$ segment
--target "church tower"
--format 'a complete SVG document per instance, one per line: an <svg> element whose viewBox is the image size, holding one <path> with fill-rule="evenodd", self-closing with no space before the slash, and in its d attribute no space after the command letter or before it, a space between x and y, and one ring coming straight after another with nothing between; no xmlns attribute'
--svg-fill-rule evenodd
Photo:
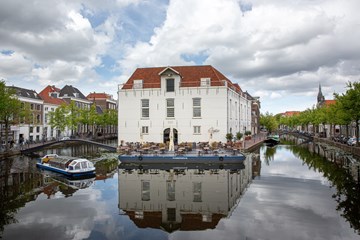
<svg viewBox="0 0 360 240"><path fill-rule="evenodd" d="M322 93L321 89L321 85L319 83L319 89L317 99L317 107L319 107L323 105L325 101L325 98Z"/></svg>

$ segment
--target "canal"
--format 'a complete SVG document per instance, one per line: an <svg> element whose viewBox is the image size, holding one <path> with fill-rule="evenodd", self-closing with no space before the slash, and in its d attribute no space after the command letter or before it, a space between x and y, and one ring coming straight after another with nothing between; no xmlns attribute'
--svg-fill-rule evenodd
<svg viewBox="0 0 360 240"><path fill-rule="evenodd" d="M257 153L236 168L210 169L203 168L166 170L160 169L117 168L116 155L89 145L64 146L60 148L45 151L39 154L52 153L85 157L97 161L97 176L89 179L73 180L35 168L36 158L20 156L0 161L1 180L0 238L5 239L135 239L310 239L359 239L360 217L359 205L360 201L359 185L346 170L301 147L288 145L279 145L273 148L262 146Z"/></svg>

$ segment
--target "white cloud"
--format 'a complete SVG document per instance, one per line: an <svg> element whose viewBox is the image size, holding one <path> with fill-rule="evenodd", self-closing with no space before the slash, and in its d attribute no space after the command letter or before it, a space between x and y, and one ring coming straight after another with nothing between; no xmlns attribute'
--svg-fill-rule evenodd
<svg viewBox="0 0 360 240"><path fill-rule="evenodd" d="M14 51L11 56L2 54L0 58L6 61L0 62L0 76L8 79L16 84L22 78L43 84L50 83L54 84L88 82L87 88L95 90L100 84L103 90L115 95L114 86L120 81L125 81L137 67L179 65L210 64L239 84L252 95L264 96L262 102L280 97L303 96L316 102L317 87L320 82L325 96L331 97L332 92L343 92L346 82L359 80L360 46L360 24L357 11L360 7L360 2L356 0L341 1L309 0L300 1L234 0L159 0L155 1L139 0L112 0L101 2L94 0L87 1L79 0L70 2L66 1L46 0L36 1L4 0L0 9L0 51ZM284 104L276 109L285 111L292 106ZM262 109L271 112L275 109Z"/></svg>
<svg viewBox="0 0 360 240"><path fill-rule="evenodd" d="M27 74L32 68L32 62L24 57L24 56L18 53L6 54L2 54L0 51L0 78L7 78L16 75L20 75Z"/></svg>

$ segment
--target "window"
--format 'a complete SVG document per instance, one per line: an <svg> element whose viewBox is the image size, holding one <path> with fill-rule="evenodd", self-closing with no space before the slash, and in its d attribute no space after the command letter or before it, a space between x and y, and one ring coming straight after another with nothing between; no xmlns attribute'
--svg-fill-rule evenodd
<svg viewBox="0 0 360 240"><path fill-rule="evenodd" d="M141 117L144 118L149 118L149 99L141 99Z"/></svg>
<svg viewBox="0 0 360 240"><path fill-rule="evenodd" d="M30 127L29 132L32 133L33 133L33 127Z"/></svg>
<svg viewBox="0 0 360 240"><path fill-rule="evenodd" d="M167 200L170 201L175 201L175 181L167 181Z"/></svg>
<svg viewBox="0 0 360 240"><path fill-rule="evenodd" d="M34 104L31 104L30 107L31 110L34 110Z"/></svg>
<svg viewBox="0 0 360 240"><path fill-rule="evenodd" d="M199 117L201 117L201 98L193 98L193 116L194 118Z"/></svg>
<svg viewBox="0 0 360 240"><path fill-rule="evenodd" d="M41 121L41 116L38 114L36 118L36 122L38 125Z"/></svg>
<svg viewBox="0 0 360 240"><path fill-rule="evenodd" d="M174 79L166 79L166 91L169 92L174 92L174 87L175 89L174 83Z"/></svg>
<svg viewBox="0 0 360 240"><path fill-rule="evenodd" d="M148 126L142 126L142 132L141 130L142 134L148 134L149 133L149 129Z"/></svg>
<svg viewBox="0 0 360 240"><path fill-rule="evenodd" d="M175 110L174 103L174 99L166 99L167 113L167 115L165 115L169 118L171 118L175 117Z"/></svg>
<svg viewBox="0 0 360 240"><path fill-rule="evenodd" d="M202 186L201 182L193 182L193 202L201 202L202 200Z"/></svg>
<svg viewBox="0 0 360 240"><path fill-rule="evenodd" d="M143 80L134 80L133 87L133 89L142 89L143 87Z"/></svg>
<svg viewBox="0 0 360 240"><path fill-rule="evenodd" d="M142 201L150 201L150 181L141 181L141 197Z"/></svg>
<svg viewBox="0 0 360 240"><path fill-rule="evenodd" d="M210 86L211 80L210 78L201 78L201 86Z"/></svg>
<svg viewBox="0 0 360 240"><path fill-rule="evenodd" d="M56 92L52 92L51 91L50 96L54 98L58 98L58 93Z"/></svg>
<svg viewBox="0 0 360 240"><path fill-rule="evenodd" d="M39 133L40 131L40 127L38 125L36 128L36 132Z"/></svg>
<svg viewBox="0 0 360 240"><path fill-rule="evenodd" d="M39 110L41 110L41 105L36 105L36 109Z"/></svg>
<svg viewBox="0 0 360 240"><path fill-rule="evenodd" d="M48 123L48 114L44 114L44 122L45 124Z"/></svg>
<svg viewBox="0 0 360 240"><path fill-rule="evenodd" d="M45 111L48 111L48 107L45 107Z"/></svg>
<svg viewBox="0 0 360 240"><path fill-rule="evenodd" d="M194 133L195 134L201 134L201 127L199 126L195 126L193 127Z"/></svg>

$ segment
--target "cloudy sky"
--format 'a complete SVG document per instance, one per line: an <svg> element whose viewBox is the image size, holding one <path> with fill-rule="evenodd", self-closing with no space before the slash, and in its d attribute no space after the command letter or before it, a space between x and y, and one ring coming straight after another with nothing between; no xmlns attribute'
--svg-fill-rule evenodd
<svg viewBox="0 0 360 240"><path fill-rule="evenodd" d="M93 91L110 93L116 98L117 85L126 81L137 67L192 65L212 65L234 82L238 82L240 86L254 96L261 96L261 112L277 113L292 110L304 110L315 105L319 82L326 99L331 99L334 92L344 92L347 81L360 81L360 27L360 0L183 0L76 0L70 1L48 0L0 0L0 79L4 79L8 85L15 85L40 91L49 84L62 88L66 83L76 86L86 95Z"/></svg>

